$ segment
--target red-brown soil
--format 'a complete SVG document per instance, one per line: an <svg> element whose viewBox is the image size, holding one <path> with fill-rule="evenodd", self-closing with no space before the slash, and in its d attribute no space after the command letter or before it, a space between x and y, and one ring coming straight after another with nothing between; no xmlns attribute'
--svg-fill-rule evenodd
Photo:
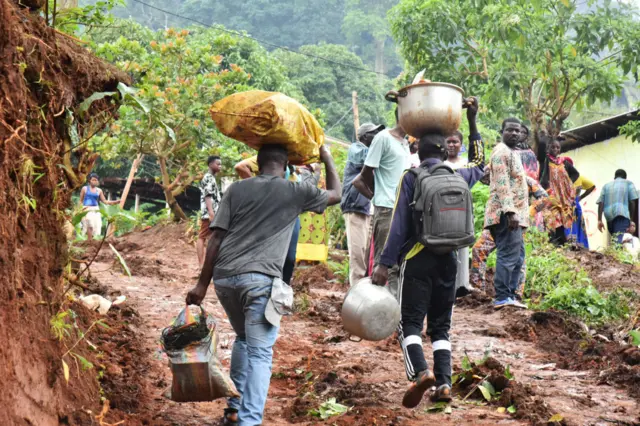
<svg viewBox="0 0 640 426"><path fill-rule="evenodd" d="M454 312L452 338L455 370L459 370L465 353L474 361L482 359L488 350L493 358L478 369L478 376L489 376L496 388L502 380L502 393L488 405L476 392L464 401L461 389L454 400L451 414L425 411L430 405L426 400L415 410L406 410L399 403L408 384L404 375L401 352L392 338L381 342L352 342L340 325L340 304L346 288L334 280L324 266L299 267L295 285L298 300L304 291L307 302L297 314L284 320L274 351L273 377L265 413L265 425L303 424L416 425L439 423L462 425L495 425L546 424L552 416L559 415L567 425L604 424L632 424L640 420L640 408L637 397L615 382L617 376L629 377L622 371L613 371L609 377L601 377L597 365L582 366L578 361L571 363L571 352L558 356L562 351L574 351L579 332L552 313L541 317L514 310L493 311L476 302L478 307L457 306ZM123 255L127 258L141 258L158 266L158 276L134 275L130 280L116 268L106 251L103 261L95 265L95 277L110 288L112 295L125 294L129 298L125 305L138 310L141 319L131 326L140 349L132 361L144 366L144 375L139 376L136 390L144 404L128 405L125 392L123 408L113 406L107 417L111 423L126 418L132 424L170 424L189 425L216 424L225 402L177 404L161 396L172 380L166 362L158 346L160 332L183 307L185 295L197 277L195 251L179 224L126 236L118 240L123 246L136 247ZM228 368L233 332L215 296L213 292L206 297L205 308L220 320L220 343L219 354L224 366ZM345 414L322 421L308 413L330 398L352 408ZM498 413L497 409L510 405L518 407L515 414ZM516 377L508 384L503 378L506 365ZM430 358L429 344L425 342L425 351ZM108 367L104 380L111 380ZM117 388L111 399L116 402Z"/></svg>

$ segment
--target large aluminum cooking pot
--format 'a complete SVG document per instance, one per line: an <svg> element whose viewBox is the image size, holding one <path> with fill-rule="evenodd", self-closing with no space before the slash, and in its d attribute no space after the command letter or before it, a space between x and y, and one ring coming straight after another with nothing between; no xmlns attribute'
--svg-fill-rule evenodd
<svg viewBox="0 0 640 426"><path fill-rule="evenodd" d="M380 341L390 336L397 327L401 317L400 307L394 296L385 288L372 284L371 279L367 277L362 279L349 289L343 303L341 316L345 330L351 334L370 341Z"/></svg>
<svg viewBox="0 0 640 426"><path fill-rule="evenodd" d="M423 82L404 87L398 91L390 91L384 96L387 100L398 104L398 111L399 123L409 135L418 138L428 133L436 132L445 135L449 135L458 129L461 123L464 93L461 88L451 84L436 82Z"/></svg>

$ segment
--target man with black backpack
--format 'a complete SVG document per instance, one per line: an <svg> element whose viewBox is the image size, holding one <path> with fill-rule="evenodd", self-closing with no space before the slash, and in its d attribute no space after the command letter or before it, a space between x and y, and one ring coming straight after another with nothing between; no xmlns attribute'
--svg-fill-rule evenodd
<svg viewBox="0 0 640 426"><path fill-rule="evenodd" d="M431 399L437 402L447 402L451 400L451 346L449 339L452 310L455 299L455 285L457 268L456 249L474 244L473 208L469 189L484 175L484 146L475 124L475 117L479 106L474 98L467 113L470 127L469 163L455 172L443 163L446 156L445 138L438 134L429 134L420 138L418 152L421 162L420 167L405 171L399 188L390 231L385 247L372 276L372 282L377 285L385 285L389 268L400 263L399 290L401 313L401 321L398 327L398 338L402 347L407 377L414 382L405 393L402 403L406 408L414 408L419 404L425 391L436 384L437 388ZM427 332L432 342L434 361L434 372L430 372L423 352L421 334L425 318L427 317Z"/></svg>

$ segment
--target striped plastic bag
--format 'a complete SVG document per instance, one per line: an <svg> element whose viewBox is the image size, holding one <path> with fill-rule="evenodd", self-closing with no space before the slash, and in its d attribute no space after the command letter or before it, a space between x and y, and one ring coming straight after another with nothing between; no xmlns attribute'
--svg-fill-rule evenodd
<svg viewBox="0 0 640 426"><path fill-rule="evenodd" d="M233 383L222 370L217 354L218 339L215 320L202 309L199 315L193 315L187 306L185 307L171 325L163 330L161 340L163 348L169 359L169 364L173 377L170 395L170 399L177 402L211 401L219 398L239 396Z"/></svg>

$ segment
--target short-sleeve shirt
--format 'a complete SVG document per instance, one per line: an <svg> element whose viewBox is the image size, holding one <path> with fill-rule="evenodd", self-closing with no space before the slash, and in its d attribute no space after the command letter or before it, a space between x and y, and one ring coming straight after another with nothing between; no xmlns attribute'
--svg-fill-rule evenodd
<svg viewBox="0 0 640 426"><path fill-rule="evenodd" d="M287 250L289 246L295 220L302 213L308 211L322 213L328 205L328 193L310 183L295 183L276 176L262 175L233 183L225 193L211 227L228 231L222 243L214 269L214 280L246 273L260 273L274 277L281 277Z"/></svg>
<svg viewBox="0 0 640 426"><path fill-rule="evenodd" d="M375 136L369 149L365 163L365 165L374 169L374 182L375 186L374 190L373 205L377 207L393 208L395 200L396 190L399 184L404 170L410 167L410 152L408 144L392 136L389 130L385 129Z"/></svg>
<svg viewBox="0 0 640 426"><path fill-rule="evenodd" d="M221 193L218 185L213 174L208 171L204 176L200 184L200 190L201 194L200 198L201 208L201 219L209 219L209 213L205 201L206 197L210 197L212 201L212 207L215 214L218 209L221 198Z"/></svg>
<svg viewBox="0 0 640 426"><path fill-rule="evenodd" d="M620 216L630 219L629 202L639 198L638 193L633 183L627 179L617 178L612 182L607 183L603 188L598 199L597 203L603 203L604 207L604 214L607 221L611 221L617 217Z"/></svg>
<svg viewBox="0 0 640 426"><path fill-rule="evenodd" d="M586 177L582 175L580 175L576 181L574 183L574 187L576 188L581 187L584 191L589 190L595 187L595 185L591 180Z"/></svg>

